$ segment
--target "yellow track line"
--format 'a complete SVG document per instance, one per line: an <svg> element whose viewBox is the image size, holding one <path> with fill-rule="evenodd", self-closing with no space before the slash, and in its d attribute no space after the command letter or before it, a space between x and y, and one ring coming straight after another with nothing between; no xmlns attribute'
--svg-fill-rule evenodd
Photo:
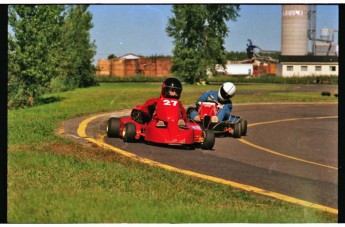
<svg viewBox="0 0 345 227"><path fill-rule="evenodd" d="M240 139L238 139L238 141L261 150L280 156L298 161L311 164L328 168L338 170L338 168L336 167L326 165L314 162L299 158L283 154L258 145L252 143L242 138ZM299 118L295 118L279 120L263 122L248 124L248 127L251 127L260 125L277 123L290 121L303 120L319 119L323 119L338 118L338 116L326 116L324 117L313 117Z"/></svg>
<svg viewBox="0 0 345 227"><path fill-rule="evenodd" d="M274 151L267 148L262 147L254 144L242 138L237 140L243 143L256 148L273 154L284 157L295 160L302 162L311 164L328 168L337 170L338 168L331 166L326 165L314 162L299 158L283 154Z"/></svg>
<svg viewBox="0 0 345 227"><path fill-rule="evenodd" d="M86 119L80 123L78 128L77 133L80 137L87 137L86 132L86 128L88 123L97 118L108 115L110 114L101 114L99 115L95 115L97 116L90 117Z"/></svg>
<svg viewBox="0 0 345 227"><path fill-rule="evenodd" d="M294 118L278 120L273 121L261 122L256 123L248 124L248 127L251 127L259 125L270 124L284 122L291 121L302 120L319 119L323 119L338 118L338 116L327 116L323 117L312 117L298 118Z"/></svg>
<svg viewBox="0 0 345 227"><path fill-rule="evenodd" d="M110 150L125 156L149 165L153 166L157 166L164 169L180 173L187 175L196 177L214 182L223 184L240 189L251 192L271 197L277 199L296 204L317 209L323 211L330 212L328 213L338 214L338 209L336 209L318 204L313 203L292 197L262 189L248 185L242 184L235 182L223 179L186 170L178 168L157 162L146 158L142 158L134 154L112 146L101 141L93 138L87 137L86 130L88 123L97 118L108 114L103 114L88 118L80 123L77 131L78 135L83 138L102 147Z"/></svg>

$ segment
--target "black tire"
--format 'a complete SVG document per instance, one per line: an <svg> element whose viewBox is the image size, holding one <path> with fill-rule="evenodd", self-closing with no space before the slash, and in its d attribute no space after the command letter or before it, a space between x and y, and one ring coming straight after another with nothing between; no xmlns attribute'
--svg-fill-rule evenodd
<svg viewBox="0 0 345 227"><path fill-rule="evenodd" d="M126 123L124 128L123 135L123 141L126 142L131 142L135 141L136 132L136 128L134 123L129 122L127 123Z"/></svg>
<svg viewBox="0 0 345 227"><path fill-rule="evenodd" d="M247 120L242 119L240 120L241 128L241 134L242 136L247 134Z"/></svg>
<svg viewBox="0 0 345 227"><path fill-rule="evenodd" d="M107 136L110 138L119 137L120 135L119 136L120 130L120 120L119 118L115 118L113 117L108 120L107 131Z"/></svg>
<svg viewBox="0 0 345 227"><path fill-rule="evenodd" d="M213 131L211 130L206 130L202 132L204 133L203 134L204 140L202 144L201 143L201 148L205 150L211 150L213 147L215 143L215 135Z"/></svg>
<svg viewBox="0 0 345 227"><path fill-rule="evenodd" d="M233 130L234 128L233 137L236 138L241 138L241 124L239 123L237 123L235 124Z"/></svg>
<svg viewBox="0 0 345 227"><path fill-rule="evenodd" d="M331 93L328 91L324 91L320 94L323 96L331 96Z"/></svg>

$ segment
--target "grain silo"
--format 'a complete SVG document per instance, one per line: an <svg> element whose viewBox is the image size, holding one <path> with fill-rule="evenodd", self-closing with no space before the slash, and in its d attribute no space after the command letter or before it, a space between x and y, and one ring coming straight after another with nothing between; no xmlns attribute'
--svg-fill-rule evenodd
<svg viewBox="0 0 345 227"><path fill-rule="evenodd" d="M282 5L282 32L281 55L291 55L300 56L307 55L308 51L308 5Z"/></svg>

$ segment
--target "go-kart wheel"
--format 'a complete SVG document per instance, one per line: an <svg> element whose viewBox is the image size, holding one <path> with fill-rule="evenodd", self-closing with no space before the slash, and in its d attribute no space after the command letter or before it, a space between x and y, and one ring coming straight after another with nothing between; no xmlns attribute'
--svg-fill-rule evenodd
<svg viewBox="0 0 345 227"><path fill-rule="evenodd" d="M108 120L107 131L107 135L109 138L118 137L119 137L120 127L120 120L119 118L115 118L113 117Z"/></svg>
<svg viewBox="0 0 345 227"><path fill-rule="evenodd" d="M247 120L242 119L240 120L241 128L241 134L242 136L247 134Z"/></svg>
<svg viewBox="0 0 345 227"><path fill-rule="evenodd" d="M237 123L235 124L233 130L234 128L233 137L236 138L241 138L241 124L239 123Z"/></svg>
<svg viewBox="0 0 345 227"><path fill-rule="evenodd" d="M123 141L126 142L133 142L135 139L136 133L136 129L135 124L131 123L132 122L128 122L127 124L126 122L123 132Z"/></svg>
<svg viewBox="0 0 345 227"><path fill-rule="evenodd" d="M213 147L215 143L215 135L213 131L211 130L207 130L203 131L203 136L204 140L202 144L201 143L201 148L207 150L211 150Z"/></svg>

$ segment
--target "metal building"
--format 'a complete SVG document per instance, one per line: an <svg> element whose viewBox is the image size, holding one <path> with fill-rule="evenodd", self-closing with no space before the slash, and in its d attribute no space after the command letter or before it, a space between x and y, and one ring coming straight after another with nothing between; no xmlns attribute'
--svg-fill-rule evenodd
<svg viewBox="0 0 345 227"><path fill-rule="evenodd" d="M316 76L325 76L338 75L338 61L337 46L333 44L334 32L337 30L330 30L326 28L321 30L321 39L316 38L316 6L312 5L282 5L282 12L281 55L277 67L277 76L287 77ZM312 43L312 53L308 53L308 42L310 39Z"/></svg>
<svg viewBox="0 0 345 227"><path fill-rule="evenodd" d="M281 55L286 55L303 56L308 54L308 5L282 5L282 37L281 35L282 42L282 46Z"/></svg>

